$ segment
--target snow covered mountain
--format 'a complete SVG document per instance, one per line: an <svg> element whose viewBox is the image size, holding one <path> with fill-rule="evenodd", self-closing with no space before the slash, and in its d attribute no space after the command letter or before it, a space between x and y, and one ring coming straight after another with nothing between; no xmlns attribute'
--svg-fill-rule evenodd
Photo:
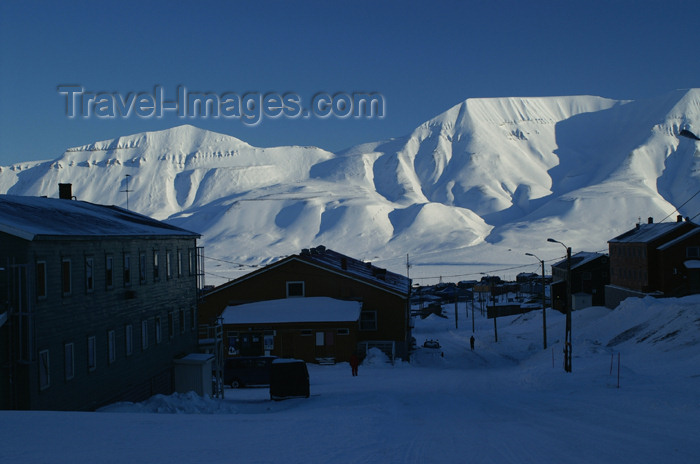
<svg viewBox="0 0 700 464"><path fill-rule="evenodd" d="M553 236L577 250L597 251L607 248L606 241L649 216L661 220L679 208L684 217L700 214L700 195L685 203L700 187L699 142L678 135L682 129L700 133L700 89L674 91L659 98L641 101L617 101L593 96L469 99L421 125L406 137L356 146L337 154L313 147L256 148L236 138L187 126L128 136L69 149L55 160L0 167L0 193L58 196L58 183L73 183L73 194L80 200L126 207L126 189L130 209L202 233L207 256L221 260L207 263L215 280L236 277L233 262L255 266L318 244L404 272L406 254L424 269L411 277L446 271L459 275L529 262L524 252L537 252L544 260L562 254L545 239Z"/></svg>

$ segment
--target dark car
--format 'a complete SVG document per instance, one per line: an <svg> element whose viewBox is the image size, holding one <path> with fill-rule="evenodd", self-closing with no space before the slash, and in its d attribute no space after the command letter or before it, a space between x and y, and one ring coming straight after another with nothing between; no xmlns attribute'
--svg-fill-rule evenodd
<svg viewBox="0 0 700 464"><path fill-rule="evenodd" d="M248 386L265 386L270 384L270 373L272 362L277 358L273 356L262 356L258 357L245 357L229 358L225 360L224 367L224 384L236 388Z"/></svg>
<svg viewBox="0 0 700 464"><path fill-rule="evenodd" d="M308 398L310 395L310 386L308 370L305 362L301 360L291 359L276 359L272 364L270 374L270 397L274 400L279 400L291 398Z"/></svg>

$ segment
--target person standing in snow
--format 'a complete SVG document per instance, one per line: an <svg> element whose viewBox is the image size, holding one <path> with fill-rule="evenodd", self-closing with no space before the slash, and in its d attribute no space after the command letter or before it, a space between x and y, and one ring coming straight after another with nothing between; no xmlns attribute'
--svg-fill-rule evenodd
<svg viewBox="0 0 700 464"><path fill-rule="evenodd" d="M357 353L353 353L350 358L349 362L352 370L352 376L357 376L358 372L359 360L356 354Z"/></svg>
<svg viewBox="0 0 700 464"><path fill-rule="evenodd" d="M474 350L475 340L474 336L472 335L470 338L470 346L472 352Z"/></svg>

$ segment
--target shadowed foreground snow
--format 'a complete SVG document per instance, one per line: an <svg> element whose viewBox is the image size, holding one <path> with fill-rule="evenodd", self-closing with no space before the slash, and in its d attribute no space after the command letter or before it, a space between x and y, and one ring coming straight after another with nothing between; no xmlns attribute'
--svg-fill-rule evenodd
<svg viewBox="0 0 700 464"><path fill-rule="evenodd" d="M360 368L360 376L351 378L349 365L309 366L312 397L305 399L271 402L266 388L226 390L226 400L203 399L191 394L154 397L141 404L116 404L94 413L32 412L0 411L0 462L45 463L97 462L102 463L215 463L246 462L324 463L333 462L382 463L480 462L489 463L584 463L697 462L700 445L700 295L676 300L630 299L617 309L591 308L573 313L573 374L562 370L563 315L547 310L549 349L542 350L542 311L497 320L499 341L495 344L493 322L476 313L476 351L467 349L473 320L465 318L464 303L460 304L459 329L455 329L453 305L446 305L447 320L434 316L416 320L415 335L420 346L426 338L439 339L442 349L419 348L410 363L385 364L380 356L370 356ZM619 390L617 386L618 355L621 362Z"/></svg>

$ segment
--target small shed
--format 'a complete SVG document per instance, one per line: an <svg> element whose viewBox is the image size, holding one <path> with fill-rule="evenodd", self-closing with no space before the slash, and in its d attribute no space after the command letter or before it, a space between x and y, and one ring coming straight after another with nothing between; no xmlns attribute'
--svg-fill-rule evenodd
<svg viewBox="0 0 700 464"><path fill-rule="evenodd" d="M192 391L201 396L212 396L212 371L214 358L214 354L198 353L194 353L181 358L174 360L175 370L174 368L175 391L179 393L185 393Z"/></svg>

